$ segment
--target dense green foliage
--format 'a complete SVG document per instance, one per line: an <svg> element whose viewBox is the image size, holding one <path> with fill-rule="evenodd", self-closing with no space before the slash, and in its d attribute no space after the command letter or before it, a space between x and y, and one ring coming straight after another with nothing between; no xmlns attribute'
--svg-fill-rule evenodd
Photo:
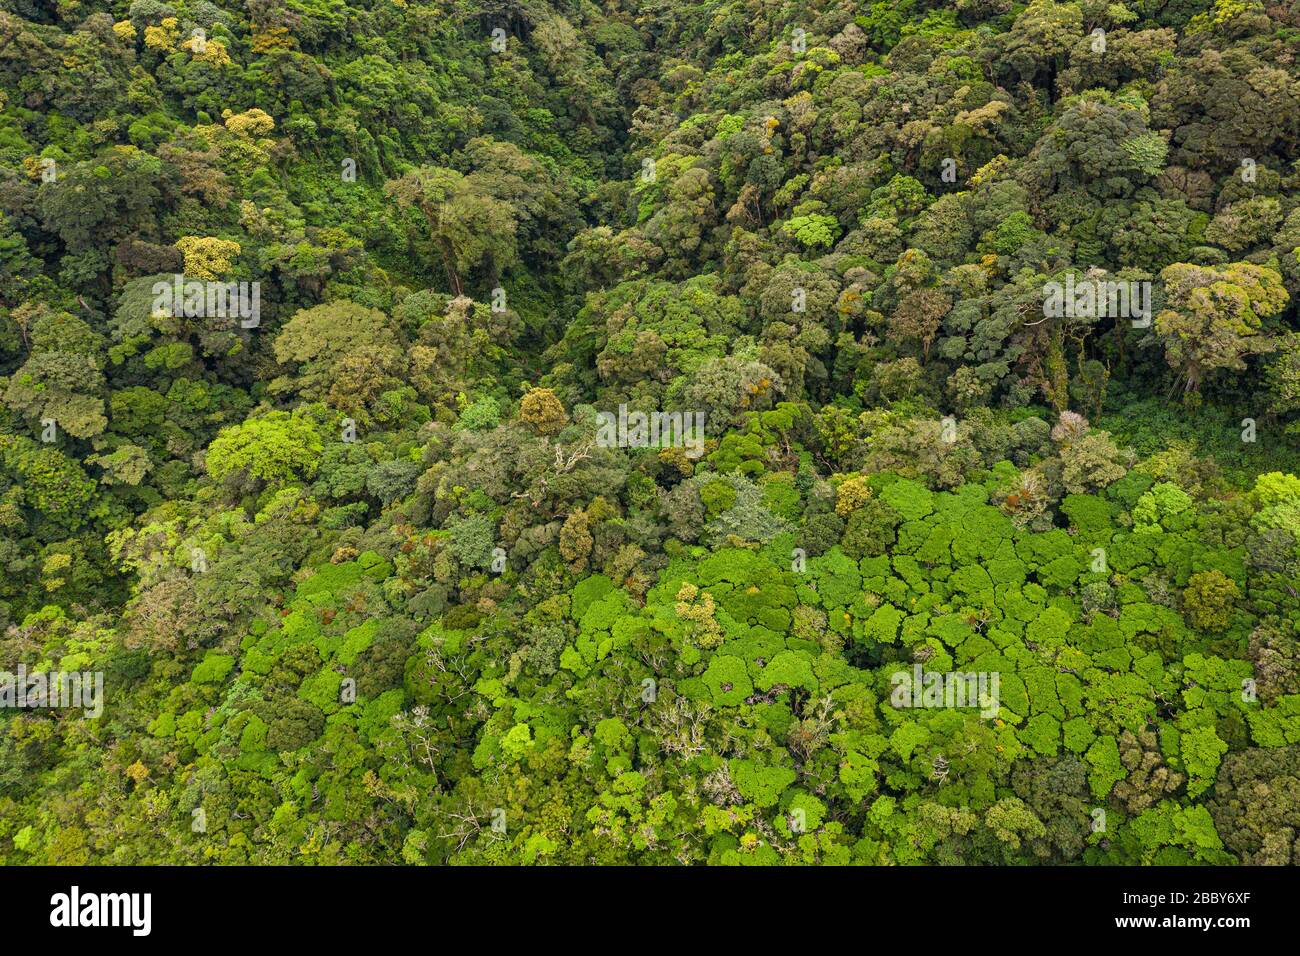
<svg viewBox="0 0 1300 956"><path fill-rule="evenodd" d="M0 670L103 673L103 716L45 707L0 710L0 861L5 863L1300 864L1300 6L1243 0L1148 2L613 0L5 0L0 26ZM701 414L700 446L598 441L601 416L621 409ZM1091 308L1049 314L1046 289L1066 281L1121 282L1149 290L1147 322ZM913 672L996 675L993 708L898 701L896 683ZM174 279L257 290L257 314L158 301Z"/></svg>

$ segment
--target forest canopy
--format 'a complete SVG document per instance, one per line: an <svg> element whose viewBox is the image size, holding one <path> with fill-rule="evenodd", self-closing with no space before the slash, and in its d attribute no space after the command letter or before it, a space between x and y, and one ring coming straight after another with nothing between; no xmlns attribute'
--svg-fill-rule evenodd
<svg viewBox="0 0 1300 956"><path fill-rule="evenodd" d="M1300 4L1251 0L868 0L481 0L6 0L0 12L0 864L1300 864Z"/></svg>

